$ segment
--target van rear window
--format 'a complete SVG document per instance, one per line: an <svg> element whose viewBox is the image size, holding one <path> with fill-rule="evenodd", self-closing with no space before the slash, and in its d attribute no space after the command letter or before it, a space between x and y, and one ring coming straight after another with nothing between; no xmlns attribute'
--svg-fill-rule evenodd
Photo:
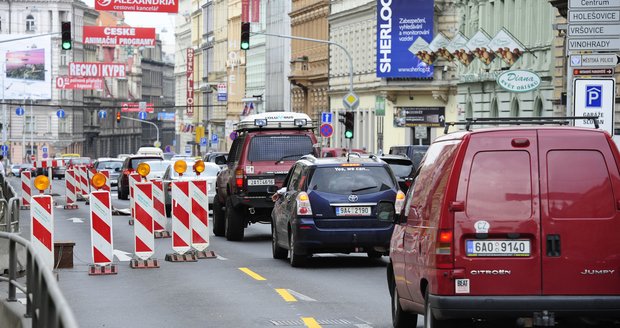
<svg viewBox="0 0 620 328"><path fill-rule="evenodd" d="M305 135L271 135L267 136L254 136L251 141L249 147L248 160L253 162L258 161L276 161L280 160L295 161L299 160L301 156L313 153L313 143L309 136Z"/></svg>
<svg viewBox="0 0 620 328"><path fill-rule="evenodd" d="M528 151L491 151L477 153L473 160L469 178L466 202L466 208L467 216L476 218L515 219L526 219L532 216L532 198L531 161Z"/></svg>

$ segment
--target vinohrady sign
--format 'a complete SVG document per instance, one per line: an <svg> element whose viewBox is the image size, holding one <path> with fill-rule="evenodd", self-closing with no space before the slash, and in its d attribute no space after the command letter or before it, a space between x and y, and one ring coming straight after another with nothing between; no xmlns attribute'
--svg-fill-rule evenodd
<svg viewBox="0 0 620 328"><path fill-rule="evenodd" d="M519 92L519 93L532 91L536 89L540 86L541 80L539 76L535 73L530 71L524 70L511 70L503 73L497 77L497 83L503 88L511 92Z"/></svg>

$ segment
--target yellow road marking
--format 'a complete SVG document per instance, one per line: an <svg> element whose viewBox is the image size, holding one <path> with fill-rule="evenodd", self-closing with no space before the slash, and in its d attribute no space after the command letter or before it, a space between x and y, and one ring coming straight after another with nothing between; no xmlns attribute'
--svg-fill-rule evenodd
<svg viewBox="0 0 620 328"><path fill-rule="evenodd" d="M310 317L302 317L302 319L307 328L321 328L321 326L314 318Z"/></svg>
<svg viewBox="0 0 620 328"><path fill-rule="evenodd" d="M266 279L258 274L247 268L243 267L238 269L240 270L256 280L262 281L266 280Z"/></svg>
<svg viewBox="0 0 620 328"><path fill-rule="evenodd" d="M287 302L297 302L297 300L294 296L289 293L287 289L275 289L278 294Z"/></svg>

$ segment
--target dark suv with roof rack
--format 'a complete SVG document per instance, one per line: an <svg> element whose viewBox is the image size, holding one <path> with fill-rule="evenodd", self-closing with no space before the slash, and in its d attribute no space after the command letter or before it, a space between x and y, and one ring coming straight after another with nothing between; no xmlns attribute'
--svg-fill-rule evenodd
<svg viewBox="0 0 620 328"><path fill-rule="evenodd" d="M226 167L218 176L216 184L216 194L213 205L213 231L216 236L225 236L229 240L243 240L245 227L253 223L270 222L273 205L271 197L276 190L282 187L283 182L291 166L304 155L316 153L316 138L313 132L311 119L305 114L290 112L270 112L248 116L238 124L235 131L237 136L234 140L228 156Z"/></svg>

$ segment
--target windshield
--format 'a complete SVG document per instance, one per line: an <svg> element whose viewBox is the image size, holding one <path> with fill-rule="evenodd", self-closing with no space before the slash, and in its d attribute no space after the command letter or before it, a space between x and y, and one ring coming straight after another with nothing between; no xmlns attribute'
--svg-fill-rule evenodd
<svg viewBox="0 0 620 328"><path fill-rule="evenodd" d="M412 172L414 168L413 169L413 164L410 160L404 159L400 159L382 158L382 160L388 164L396 177L405 177L409 176Z"/></svg>
<svg viewBox="0 0 620 328"><path fill-rule="evenodd" d="M388 190L395 188L392 177L385 167L379 166L365 167L324 167L316 168L313 174L309 189L310 190L339 194L344 194L348 195L352 194L363 195Z"/></svg>
<svg viewBox="0 0 620 328"><path fill-rule="evenodd" d="M300 160L301 156L313 153L313 147L311 138L306 135L271 135L267 136L254 136L250 142L249 149L248 160L253 162L256 161L277 161L281 160L294 161Z"/></svg>
<svg viewBox="0 0 620 328"><path fill-rule="evenodd" d="M90 164L90 158L73 158L75 159L71 159L71 163L74 165L77 165Z"/></svg>
<svg viewBox="0 0 620 328"><path fill-rule="evenodd" d="M161 172L165 171L167 167L171 164L171 162L165 161L146 161L145 163L149 165L150 167L150 171L153 172Z"/></svg>
<svg viewBox="0 0 620 328"><path fill-rule="evenodd" d="M161 160L161 158L157 157L136 157L138 158L133 158L131 159L129 165L130 163L129 168L134 169L136 169L139 164L148 161Z"/></svg>
<svg viewBox="0 0 620 328"><path fill-rule="evenodd" d="M117 168L121 168L122 166L122 161L101 161L103 162L98 162L96 168L98 170L113 170Z"/></svg>

